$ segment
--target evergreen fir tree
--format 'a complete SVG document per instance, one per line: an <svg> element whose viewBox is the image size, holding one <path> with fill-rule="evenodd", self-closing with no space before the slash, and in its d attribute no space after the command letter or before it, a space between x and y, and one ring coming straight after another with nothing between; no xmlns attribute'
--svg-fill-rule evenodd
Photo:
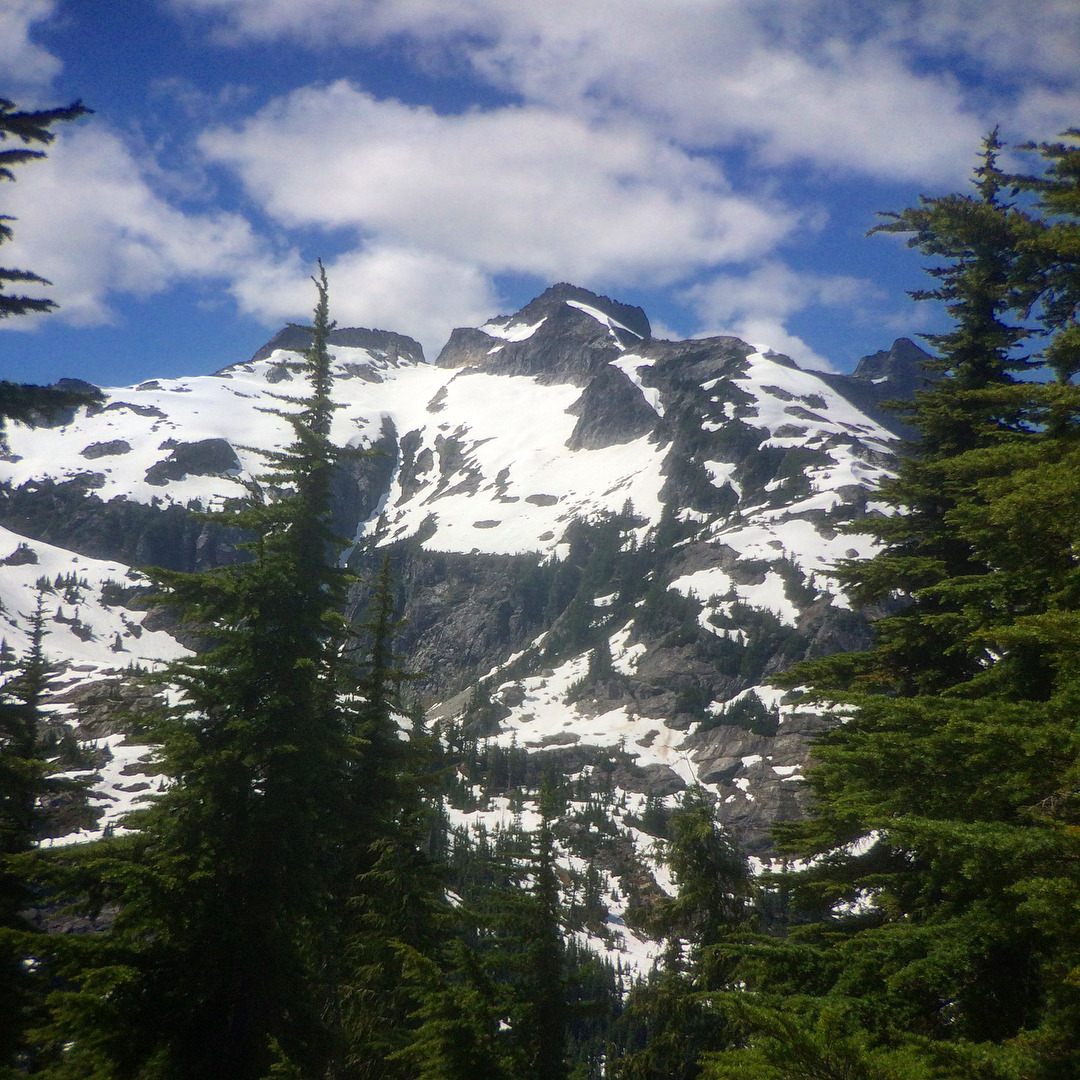
<svg viewBox="0 0 1080 1080"><path fill-rule="evenodd" d="M516 1071L505 1018L512 1012L509 987L497 985L485 970L479 956L460 939L451 943L447 960L442 965L414 950L405 952L404 975L417 990L420 1002L415 1014L418 1023L411 1041L396 1053L397 1058L407 1063L415 1080L506 1080L521 1075Z"/></svg>
<svg viewBox="0 0 1080 1080"><path fill-rule="evenodd" d="M1025 294L1028 314L1037 305L1040 309L1040 321L1051 335L1044 354L1047 363L1061 383L1068 383L1080 370L1080 287L1075 270L1077 245L1080 237L1080 129L1072 128L1063 133L1061 141L1023 147L1037 152L1046 164L1042 175L1010 175L1007 179L1016 189L1037 195L1036 209L1043 215L1035 219L1022 241L1023 251L1038 269L1034 289L1029 286Z"/></svg>
<svg viewBox="0 0 1080 1080"><path fill-rule="evenodd" d="M33 955L32 930L21 914L31 905L31 891L25 868L18 858L31 851L39 836L40 800L46 789L47 766L43 758L39 729L41 696L48 673L42 644L45 632L42 602L40 598L31 625L31 647L19 670L0 686L0 1075L14 1067L17 1056L25 1049L24 1036L35 995L33 970L28 961Z"/></svg>
<svg viewBox="0 0 1080 1080"><path fill-rule="evenodd" d="M168 600L212 644L198 657L172 665L164 679L179 690L179 702L147 728L168 786L154 804L130 817L135 835L103 843L80 857L88 877L100 876L99 894L120 904L114 929L85 956L57 960L57 970L77 983L57 996L53 1035L58 1068L116 1077L259 1078L285 1069L307 1077L342 1075L357 1053L341 1032L344 939L358 894L378 862L392 803L399 793L393 774L400 762L387 712L390 696L385 610L378 611L382 635L363 687L352 677L344 610L350 575L337 565L338 542L331 528L330 479L339 453L329 441L332 413L327 284L320 274L311 348L299 365L311 388L285 415L295 434L293 444L269 457L269 473L225 512L230 525L251 535L249 561L196 575L155 572Z"/></svg>
<svg viewBox="0 0 1080 1080"><path fill-rule="evenodd" d="M701 1075L703 1054L729 1046L732 1030L709 1006L710 993L732 988L735 966L733 957L754 920L754 889L746 857L717 824L713 808L700 789L691 789L669 823L670 837L664 856L675 880L677 895L657 903L649 919L649 931L667 942L660 968L632 988L619 1024L622 1051L612 1064L612 1074L623 1080L691 1080Z"/></svg>
<svg viewBox="0 0 1080 1080"><path fill-rule="evenodd" d="M1072 915L1080 905L1077 784L1080 605L1076 560L1080 497L1080 391L1067 381L1046 385L1014 380L1013 371L1033 364L1012 352L1028 331L1007 325L1005 316L1029 314L1048 289L1047 264L1032 257L1032 236L1063 258L1077 221L1038 219L998 199L1005 180L995 169L996 138L990 137L977 178L979 198L935 200L894 217L895 231L913 230L913 245L948 262L933 272L946 285L924 296L946 300L958 327L935 340L945 378L917 396L911 421L923 436L884 493L900 512L876 528L885 549L867 564L848 563L842 572L856 599L907 596L907 607L879 623L876 649L801 665L789 677L847 715L820 743L809 779L816 798L813 819L776 830L786 850L812 860L809 870L781 878L800 920L786 942L748 952L739 973L756 995L754 1008L734 1002L751 1029L753 1051L716 1058L711 1077L1067 1077L1080 1069L1080 1001L1071 974L1080 968L1080 932ZM1063 312L1049 303L1042 309L1052 357ZM1032 521L1047 525L1033 543Z"/></svg>
<svg viewBox="0 0 1080 1080"><path fill-rule="evenodd" d="M42 703L56 670L46 657L44 640L47 633L44 596L39 592L36 607L30 618L30 645L23 659L8 661L13 665L0 690L0 961L0 1076L6 1067L31 1070L36 1054L29 1031L40 1021L50 973L39 959L47 950L43 934L28 916L28 910L43 902L46 883L36 849L42 838L50 834L49 804L69 806L75 799L85 803L91 774L75 777L62 775L86 766L80 748L71 735L57 739L47 726Z"/></svg>
<svg viewBox="0 0 1080 1080"><path fill-rule="evenodd" d="M530 902L524 906L519 932L524 940L522 972L522 1005L519 1021L527 1072L531 1080L565 1080L568 1074L567 1051L567 992L563 948L558 881L555 871L553 840L549 816L545 812L536 840L535 874Z"/></svg>
<svg viewBox="0 0 1080 1080"><path fill-rule="evenodd" d="M350 801L344 813L353 842L342 865L341 892L350 898L337 923L338 951L344 962L339 1004L344 1076L366 1078L403 1077L408 1055L399 1053L411 1042L416 996L407 984L406 969L423 970L446 943L451 917L445 899L442 869L425 854L438 812L435 802L436 764L431 742L415 722L406 731L402 687L417 676L399 667L393 644L397 628L391 564L386 558L365 603L368 614L354 647L364 659L357 684L353 736L358 746L356 775L349 787Z"/></svg>

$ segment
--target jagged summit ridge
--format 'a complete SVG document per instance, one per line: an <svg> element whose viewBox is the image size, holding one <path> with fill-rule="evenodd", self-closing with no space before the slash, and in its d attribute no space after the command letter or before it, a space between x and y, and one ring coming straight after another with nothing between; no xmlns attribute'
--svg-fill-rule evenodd
<svg viewBox="0 0 1080 1080"><path fill-rule="evenodd" d="M592 315L600 321L609 320L617 327L627 331L639 341L651 339L651 326L645 311L637 306L632 306L572 284L562 282L550 287L514 315L497 317L484 325L495 326L502 324L538 322L541 317L557 310L562 305L569 305Z"/></svg>
<svg viewBox="0 0 1080 1080"><path fill-rule="evenodd" d="M535 376L547 383L566 383L583 387L620 353L651 338L650 324L644 311L563 282L550 288L513 315L496 317L478 328L456 328L435 362L439 367L476 369L498 374Z"/></svg>
<svg viewBox="0 0 1080 1080"><path fill-rule="evenodd" d="M424 363L425 359L422 347L419 342L408 336L391 331L354 327L331 330L328 341L331 346L365 350L377 358L392 364L403 362ZM281 330L252 356L250 363L257 363L268 358L276 351L302 352L310 346L312 339L311 331L305 327L291 324Z"/></svg>
<svg viewBox="0 0 1080 1080"><path fill-rule="evenodd" d="M926 364L933 358L908 338L897 338L890 348L862 357L851 374L814 372L868 415L903 439L915 439L918 433L904 422L903 414L894 409L883 408L883 403L894 401L911 401L917 391L939 376L936 372L927 369Z"/></svg>

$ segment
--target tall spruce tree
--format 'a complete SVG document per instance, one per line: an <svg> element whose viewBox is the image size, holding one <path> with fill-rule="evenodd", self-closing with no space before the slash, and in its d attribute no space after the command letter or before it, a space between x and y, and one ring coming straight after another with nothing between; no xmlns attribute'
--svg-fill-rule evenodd
<svg viewBox="0 0 1080 1080"><path fill-rule="evenodd" d="M0 1076L18 1075L35 1070L37 1055L32 1031L41 1020L50 972L40 961L47 939L30 912L47 898L45 879L37 855L40 841L52 834L56 813L92 816L87 796L92 774L73 737L56 738L56 730L47 717L45 701L56 670L45 655L44 640L48 632L44 590L39 590L36 606L30 618L30 640L25 655L18 661L1 646L0 721Z"/></svg>
<svg viewBox="0 0 1080 1080"><path fill-rule="evenodd" d="M283 400L295 440L269 458L268 472L218 517L251 536L248 561L198 574L155 572L167 601L210 643L197 657L174 664L163 677L177 696L175 705L147 726L167 786L159 798L127 820L134 834L105 842L81 857L86 877L98 876L97 894L119 905L114 928L91 952L57 960L57 970L77 985L56 995L55 1066L60 1075L258 1080L268 1075L343 1076L358 1053L341 1034L344 933L365 874L373 869L397 792L391 777L399 762L388 731L386 653L375 657L365 686L355 677L344 610L350 577L335 558L339 547L331 526L331 475L340 452L330 442L332 412L327 282L320 272L311 347L298 364L310 384L306 398Z"/></svg>
<svg viewBox="0 0 1080 1080"><path fill-rule="evenodd" d="M1072 380L1080 370L1080 283L1076 274L1077 249L1080 244L1080 128L1072 128L1063 133L1062 140L1038 145L1030 144L1023 149L1037 151L1045 164L1044 171L1037 175L1009 175L1008 180L1017 190L1035 194L1040 215L1022 242L1025 254L1039 268L1038 285L1029 295L1028 312L1037 305L1041 310L1041 322L1051 336L1044 357L1059 380L1065 382Z"/></svg>
<svg viewBox="0 0 1080 1080"><path fill-rule="evenodd" d="M996 169L997 139L991 135L976 177L979 197L948 197L893 216L889 230L913 233L911 244L942 261L932 271L943 285L918 297L945 300L957 329L934 340L944 378L917 396L911 421L923 435L884 492L899 513L875 526L884 550L868 563L847 563L841 572L856 599L906 596L904 609L879 623L876 649L802 665L789 677L847 716L818 746L810 781L816 800L813 819L777 830L786 849L812 861L808 870L785 879L800 917L787 942L749 953L741 972L755 999L733 1006L750 1028L751 1051L717 1056L709 1074L718 1077L1067 1077L1080 1070L1080 997L1073 983L1080 966L1080 841L1078 837L1078 587L1080 395L1063 363L1056 386L1020 381L1012 374L1037 358L1015 356L1029 330L1004 320L1036 314L1050 340L1047 356L1068 323L1045 259L1033 258L1033 236L1064 265L1070 245L1055 230L1075 235L1076 216L1051 220L1000 200L1006 179Z"/></svg>
<svg viewBox="0 0 1080 1080"><path fill-rule="evenodd" d="M436 776L433 748L419 723L406 728L402 689L415 675L401 668L393 647L397 621L390 559L386 557L367 594L366 612L353 648L359 655L354 727L359 752L345 813L351 835L362 842L348 848L348 858L340 863L341 891L348 899L334 926L341 963L340 987L335 1004L342 1050L340 1075L361 1080L393 1080L410 1076L402 1050L410 1043L416 1023L414 993L406 977L406 969L425 970L447 940L451 918L440 867L425 853L437 811L433 799Z"/></svg>
<svg viewBox="0 0 1080 1080"><path fill-rule="evenodd" d="M566 1080L568 1073L567 1047L568 1003L566 968L560 914L561 910L551 822L551 798L541 791L542 820L536 836L534 875L531 895L521 907L518 931L522 942L520 1001L518 1029L526 1067L525 1075L532 1080Z"/></svg>
<svg viewBox="0 0 1080 1080"><path fill-rule="evenodd" d="M703 1055L729 1046L733 1031L709 1005L712 993L730 989L736 976L733 960L753 926L755 892L746 857L717 823L714 809L702 789L690 789L669 823L670 840L665 846L665 856L678 892L654 906L649 931L668 942L660 965L648 978L633 985L618 1025L621 1047L609 1068L618 1080L694 1080L701 1075Z"/></svg>
<svg viewBox="0 0 1080 1080"><path fill-rule="evenodd" d="M40 731L40 705L48 674L43 645L46 630L41 596L31 622L31 645L26 657L9 673L3 672L4 681L0 688L0 1075L13 1068L25 1049L25 1033L36 999L34 970L30 960L34 953L32 929L23 914L31 905L33 892L20 858L30 852L39 838L42 798L48 790L47 767Z"/></svg>

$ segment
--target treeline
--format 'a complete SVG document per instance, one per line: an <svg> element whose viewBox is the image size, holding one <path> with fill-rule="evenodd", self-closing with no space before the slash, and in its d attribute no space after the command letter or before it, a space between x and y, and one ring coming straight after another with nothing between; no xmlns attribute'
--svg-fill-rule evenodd
<svg viewBox="0 0 1080 1080"><path fill-rule="evenodd" d="M954 329L932 337L937 375L905 408L919 439L880 494L898 513L857 523L878 536L881 554L837 569L854 603L896 611L877 623L874 648L801 664L784 678L804 707L830 708L840 721L815 749L813 816L775 829L784 871L754 875L701 791L690 791L676 809L656 798L617 825L614 790L536 771L518 748L484 749L492 702L478 691L465 726L432 738L404 709L389 571L372 581L359 628L343 618L351 577L337 562L329 479L343 453L328 440L333 413L326 278L320 274L311 350L294 365L308 378L308 396L281 402L295 439L224 513L251 540L248 561L199 574L156 573L161 598L196 629L208 647L156 676L170 704L141 721L165 787L117 833L85 846L42 850L36 838L51 766L40 707L46 668L39 630L0 698L0 1075L72 1080L352 1080L588 1080L1067 1080L1080 1072L1080 387L1080 130L1059 142L1023 149L1040 163L1033 173L1004 172L996 135L987 138L972 193L925 200L881 224L933 259L934 286L915 296L945 302ZM591 648L598 679L606 660L584 603L611 574L634 519L629 508L579 543L580 558L544 589L559 599L558 650ZM641 887L621 917L662 946L652 975L637 983L583 946L615 925L611 879L595 869L602 858ZM623 841L629 828L661 839L675 895L650 890ZM498 796L539 823L489 832L450 827L447 807L464 814ZM687 618L639 580L633 595L675 631ZM94 934L46 933L39 922L65 909L90 921ZM768 730L776 717L748 697L729 720Z"/></svg>

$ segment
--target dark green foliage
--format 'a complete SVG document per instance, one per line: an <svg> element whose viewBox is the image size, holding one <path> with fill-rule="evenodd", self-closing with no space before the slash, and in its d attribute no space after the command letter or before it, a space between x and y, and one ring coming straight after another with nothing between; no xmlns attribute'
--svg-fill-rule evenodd
<svg viewBox="0 0 1080 1080"><path fill-rule="evenodd" d="M652 935L668 941L662 967L632 989L617 1028L621 1051L611 1070L622 1080L693 1080L700 1075L703 1054L731 1046L732 1027L711 1008L709 992L732 988L737 964L724 946L740 940L755 921L755 891L745 856L717 825L712 807L701 790L691 789L668 823L669 840L664 854L677 884L677 896L655 902L646 922Z"/></svg>
<svg viewBox="0 0 1080 1080"><path fill-rule="evenodd" d="M640 523L629 504L618 514L606 514L589 521L576 519L568 526L564 539L570 545L567 557L555 564L545 616L554 624L545 642L545 655L553 658L571 656L593 645L600 647L617 621L625 616L645 590L649 556L628 540L628 533ZM613 603L598 609L594 602L600 596L614 596Z"/></svg>
<svg viewBox="0 0 1080 1080"><path fill-rule="evenodd" d="M360 660L353 733L358 753L346 792L337 891L343 904L328 932L328 955L337 966L330 1015L338 1032L345 1076L390 1078L403 1074L394 1054L408 1042L415 999L405 984L403 967L405 955L432 955L444 940L448 915L441 897L443 877L426 853L438 824L432 800L438 783L431 743L416 723L405 737L402 687L415 676L399 667L392 643L400 624L394 619L395 599L389 559L385 561L365 603L368 616L354 645Z"/></svg>
<svg viewBox="0 0 1080 1080"><path fill-rule="evenodd" d="M528 1075L536 1080L563 1080L568 1076L567 1047L568 1009L558 883L555 872L554 854L550 823L546 815L537 837L536 858L532 892L513 917L514 932L520 949L520 983L518 1013L514 1023L520 1034L522 1055Z"/></svg>
<svg viewBox="0 0 1080 1080"><path fill-rule="evenodd" d="M55 134L51 129L57 123L74 120L91 112L78 101L64 108L33 111L17 111L14 102L0 97L0 147L0 179L14 181L13 167L45 156L42 150L29 148L32 144L47 145L53 141ZM52 300L15 295L3 295L2 290L9 284L50 284L47 280L30 271L0 268L0 318L31 313L43 313L53 310L56 305ZM0 244L11 239L13 232L9 222L15 219L0 213ZM0 400L3 400L12 384L0 383ZM8 140L19 140L21 147L7 148Z"/></svg>
<svg viewBox="0 0 1080 1080"><path fill-rule="evenodd" d="M765 705L755 693L750 692L729 703L721 712L703 722L698 732L707 731L721 724L729 724L744 728L756 734L770 737L776 735L779 723L779 710L775 706L771 708Z"/></svg>
<svg viewBox="0 0 1080 1080"><path fill-rule="evenodd" d="M729 1043L729 1028L697 991L692 978L683 972L667 970L653 974L649 979L633 984L614 1032L617 1051L610 1063L610 1074L618 1080L694 1080L701 1075L701 1057L706 1051L725 1048Z"/></svg>
<svg viewBox="0 0 1080 1080"><path fill-rule="evenodd" d="M47 984L48 969L41 962L43 936L26 914L39 900L43 888L33 850L43 837L70 830L71 824L91 826L100 812L89 809L86 796L91 773L76 779L57 774L88 769L87 755L64 725L51 722L41 706L55 671L46 658L43 642L47 632L42 593L30 621L31 645L21 662L6 654L0 689L0 1076L14 1063L25 1064L33 1058L33 1041L27 1037L28 1028L39 1020ZM56 818L64 814L68 828L57 828Z"/></svg>
<svg viewBox="0 0 1080 1080"><path fill-rule="evenodd" d="M48 671L43 652L44 620L40 600L33 623L31 652L13 676L6 673L0 692L0 1075L13 1066L17 1057L25 1048L25 1028L33 1010L35 978L25 962L33 955L32 932L21 914L30 904L32 894L25 867L18 858L31 850L38 837L40 821L39 800L46 790L48 767L41 747L39 706Z"/></svg>
<svg viewBox="0 0 1080 1080"><path fill-rule="evenodd" d="M649 795L646 800L645 805L639 818L633 819L628 815L623 819L628 823L654 836L662 838L668 837L669 825L672 813L666 806L664 798L657 795Z"/></svg>
<svg viewBox="0 0 1080 1080"><path fill-rule="evenodd" d="M644 595L645 604L638 611L636 622L639 634L666 634L665 643L674 644L683 639L692 640L699 631L697 618L701 603L667 587L665 583L654 577Z"/></svg>
<svg viewBox="0 0 1080 1080"><path fill-rule="evenodd" d="M418 1023L412 1042L397 1052L396 1057L408 1064L416 1080L507 1080L517 1074L506 1022L512 1008L508 987L497 985L484 969L476 953L461 941L454 941L442 966L412 949L405 953L404 976L416 988L420 1003L415 1015Z"/></svg>
<svg viewBox="0 0 1080 1080"><path fill-rule="evenodd" d="M665 858L677 885L677 897L663 900L654 909L655 928L670 942L684 943L689 950L686 959L697 971L704 984L716 978L715 965L708 958L708 953L734 930L748 924L753 916L752 901L754 890L745 854L717 824L712 806L701 789L689 789L685 795L679 811L672 816L668 825L670 836L665 852ZM682 957L684 950L680 943L677 952Z"/></svg>
<svg viewBox="0 0 1080 1080"><path fill-rule="evenodd" d="M386 989L391 938L426 940L438 925L427 905L436 888L416 845L426 826L416 784L402 778L411 743L399 738L395 709L402 673L394 667L392 595L386 574L375 583L359 643L342 616L351 577L337 565L338 542L331 527L330 483L338 452L328 440L332 411L326 282L320 277L312 347L301 365L311 391L284 415L294 428L294 443L269 457L270 472L224 513L231 526L252 535L249 561L196 575L157 571L167 601L210 645L200 656L175 664L162 678L180 691L176 705L147 724L147 735L158 747L158 768L171 782L150 806L130 816L138 832L124 840L107 841L71 857L93 904L107 900L119 905L113 930L80 950L60 950L52 963L71 982L55 996L51 1039L58 1070L104 1076L261 1078L267 1075L378 1075L388 1049L387 1028L404 1021L406 1010Z"/></svg>
<svg viewBox="0 0 1080 1080"><path fill-rule="evenodd" d="M1077 317L1080 299L1076 270L1076 248L1080 216L1080 130L1072 127L1063 134L1062 140L1023 148L1037 151L1045 164L1042 175L1009 176L1005 179L1019 190L1032 193L1037 197L1036 207L1043 216L1029 222L1019 245L1026 258L1031 260L1038 272L1024 294L1030 308L1038 305L1041 324L1052 334L1043 356L1059 381L1068 383L1080 370L1080 321Z"/></svg>
<svg viewBox="0 0 1080 1080"><path fill-rule="evenodd" d="M1080 934L1073 914L1080 903L1080 808L1076 804L1080 689L1080 586L1075 555L1080 533L1080 393L1074 385L1022 381L1039 359L1019 352L1034 328L1046 335L1058 376L1070 374L1068 331L1078 299L1059 275L1068 264L1076 280L1076 176L1069 147L1043 148L1051 167L1045 179L1004 178L997 168L998 141L990 136L976 178L977 195L932 199L892 217L885 230L912 234L911 244L939 261L930 271L939 284L916 298L945 301L955 329L932 338L942 379L917 395L909 420L921 437L883 493L902 513L865 524L884 544L876 559L844 564L841 574L853 598L866 605L902 596L903 609L879 621L873 650L800 665L787 679L848 713L815 750L813 819L776 830L784 850L814 860L805 871L776 879L789 894L788 938L747 952L739 968L756 1004L731 999L753 1049L715 1057L709 1076L859 1078L958 1077L1065 1078L1080 1070L1080 998L1073 983L1080 964ZM1009 186L1053 195L1052 219L1002 200Z"/></svg>

